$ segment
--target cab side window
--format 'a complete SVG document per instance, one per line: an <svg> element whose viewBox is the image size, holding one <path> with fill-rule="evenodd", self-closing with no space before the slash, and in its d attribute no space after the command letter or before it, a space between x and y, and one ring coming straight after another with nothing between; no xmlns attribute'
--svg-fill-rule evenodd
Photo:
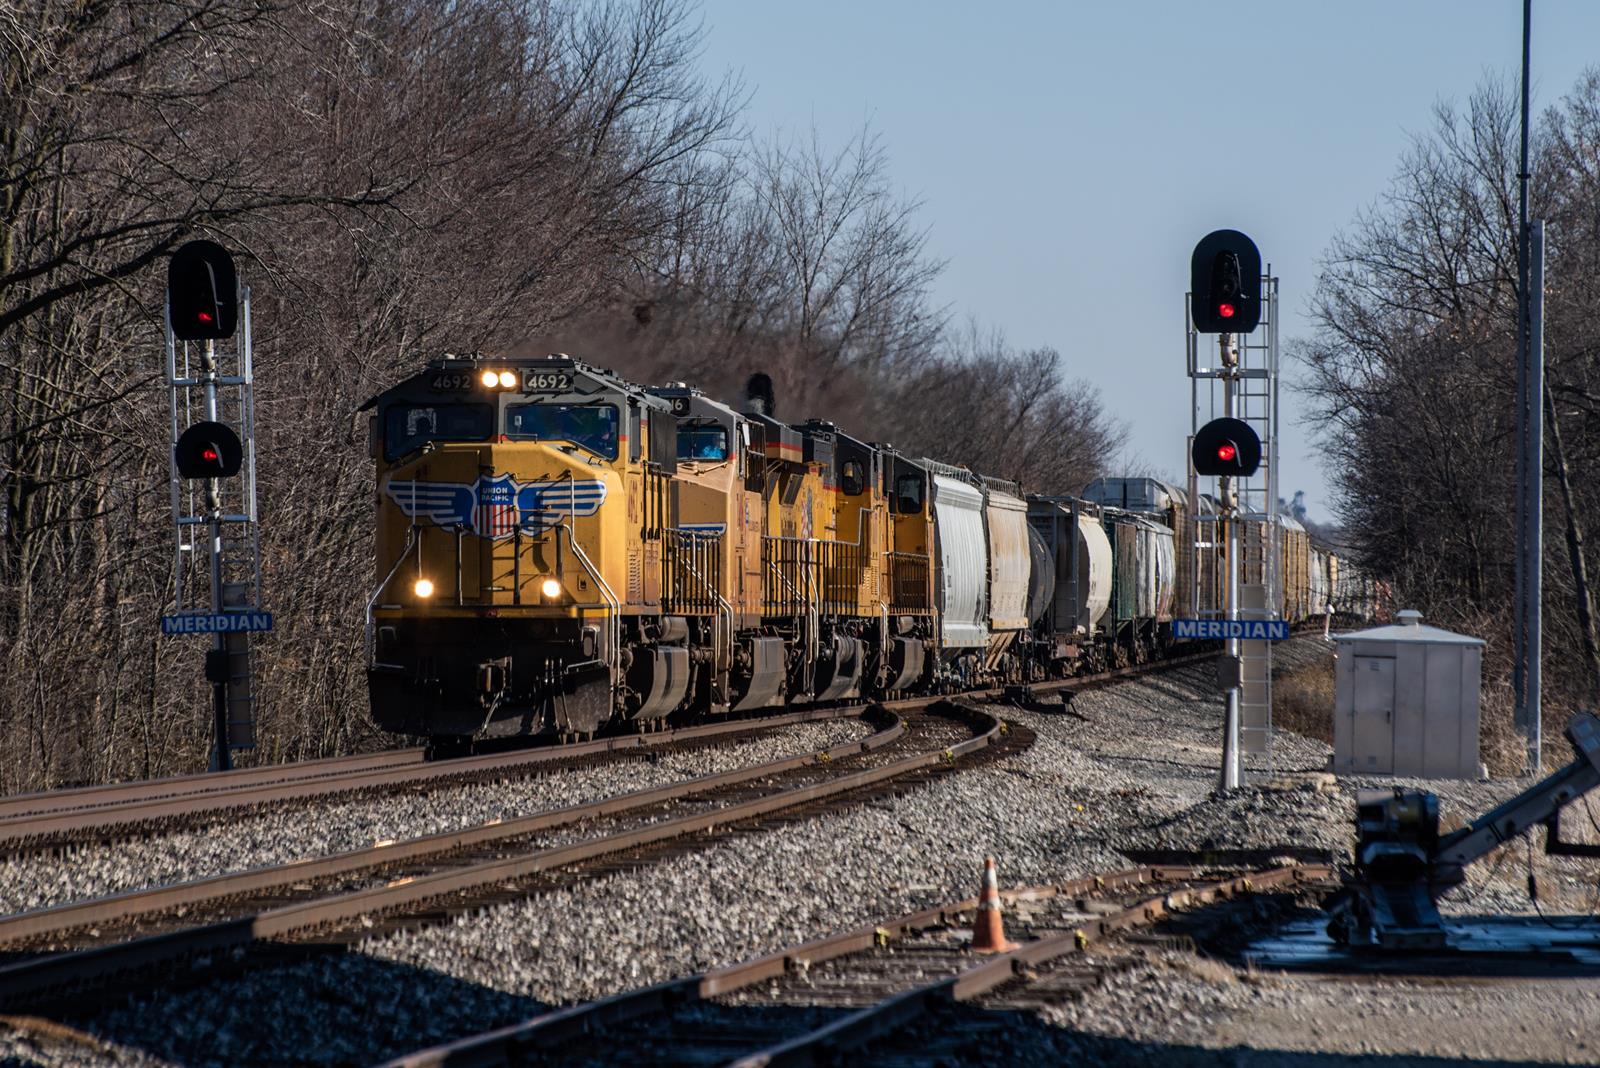
<svg viewBox="0 0 1600 1068"><path fill-rule="evenodd" d="M866 474L863 464L857 460L846 460L840 466L840 482L841 488L846 495L853 496L864 493L866 484Z"/></svg>
<svg viewBox="0 0 1600 1068"><path fill-rule="evenodd" d="M901 475L896 481L894 489L895 511L900 514L920 514L923 506L924 488L922 479L915 475Z"/></svg>

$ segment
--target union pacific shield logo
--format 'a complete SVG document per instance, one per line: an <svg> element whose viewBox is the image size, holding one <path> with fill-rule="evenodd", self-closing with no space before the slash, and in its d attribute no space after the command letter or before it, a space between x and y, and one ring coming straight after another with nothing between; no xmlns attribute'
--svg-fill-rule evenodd
<svg viewBox="0 0 1600 1068"><path fill-rule="evenodd" d="M497 540L507 537L514 533L519 522L515 484L511 476L498 476L490 479L480 478L477 484L478 509L475 518L475 529L479 535Z"/></svg>
<svg viewBox="0 0 1600 1068"><path fill-rule="evenodd" d="M403 512L417 522L427 520L444 529L462 531L497 541L511 536L520 528L524 534L537 534L568 518L594 515L606 498L606 485L601 479L558 479L519 483L510 475L484 476L469 484L390 479L385 492Z"/></svg>

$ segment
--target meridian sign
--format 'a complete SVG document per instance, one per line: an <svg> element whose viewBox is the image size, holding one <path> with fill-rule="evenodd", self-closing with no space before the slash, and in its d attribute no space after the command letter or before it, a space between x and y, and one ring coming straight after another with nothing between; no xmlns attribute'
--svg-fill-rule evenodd
<svg viewBox="0 0 1600 1068"><path fill-rule="evenodd" d="M161 621L162 633L166 635L189 634L221 634L247 632L265 632L273 630L273 616L271 612L257 611L241 612L200 613L162 616Z"/></svg>
<svg viewBox="0 0 1600 1068"><path fill-rule="evenodd" d="M1179 619L1173 621L1173 638L1204 640L1224 640L1228 639L1282 641L1291 637L1288 621L1277 620Z"/></svg>

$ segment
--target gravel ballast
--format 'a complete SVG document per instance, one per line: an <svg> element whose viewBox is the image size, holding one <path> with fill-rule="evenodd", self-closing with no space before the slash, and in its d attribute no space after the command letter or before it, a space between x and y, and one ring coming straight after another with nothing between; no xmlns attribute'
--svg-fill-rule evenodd
<svg viewBox="0 0 1600 1068"><path fill-rule="evenodd" d="M371 1060L527 1016L543 1007L586 999L745 958L902 911L974 894L984 855L995 855L1004 885L1057 881L1131 864L1123 850L1311 847L1348 855L1353 784L1325 782L1328 746L1296 737L1279 737L1270 777L1255 757L1251 788L1214 800L1222 705L1206 663L1079 695L1067 711L1006 711L1038 734L1031 750L1004 761L943 778L892 800L723 842L704 851L457 918L448 924L378 937L357 953L268 969L194 990L149 995L77 1022L109 1040L182 1064L335 1064ZM1095 1029L1070 1011L1019 1029L1017 1056L1051 1060L1069 1054L1160 1053L1216 1057L1197 1035L1235 1010L1242 1021L1258 998L1225 967L1159 960L1114 987L1103 1007L1129 1019L1127 1030ZM1455 784L1456 800L1476 811L1518 784ZM1269 1032L1253 1040L1241 1030L1229 1043L1256 1042L1267 1059L1215 1063L1277 1063L1270 1058L1315 1045L1277 1045ZM1156 1024L1167 1006L1194 1002L1191 1029L1162 1031ZM1319 639L1292 642L1284 658L1330 655ZM1284 1011L1292 1014L1299 994L1285 986Z"/></svg>
<svg viewBox="0 0 1600 1068"><path fill-rule="evenodd" d="M339 1063L338 1056L320 1060L292 1037L348 1032L348 1005L323 993L362 988L376 1017L364 1028L369 1038L393 1036L374 1056L462 1034L469 1025L514 1019L530 1005L568 1003L739 959L880 917L974 893L984 855L994 854L1006 884L1054 881L1129 864L1116 845L1128 836L1194 805L1213 788L1220 714L1211 665L1196 665L1078 696L1069 712L1006 711L1038 734L1032 749L1009 760L938 780L897 799L719 844L709 850L463 917L445 925L387 936L364 945L364 954L294 965L195 990L143 999L88 1022L100 1033L183 1063ZM220 1047L160 1025L159 1020L210 1021L235 1044ZM296 992L276 1008L270 1029L239 1018L261 1019L266 988ZM391 993L421 982L424 993L413 1000ZM458 1014L435 1011L441 1000L460 1007Z"/></svg>
<svg viewBox="0 0 1600 1068"><path fill-rule="evenodd" d="M854 718L782 727L735 741L683 750L629 754L611 762L542 772L535 776L360 799L300 805L249 815L200 829L69 850L60 857L17 856L0 861L0 911L15 912L109 894L369 847L380 841L414 838L668 784L828 747L870 735L875 728Z"/></svg>

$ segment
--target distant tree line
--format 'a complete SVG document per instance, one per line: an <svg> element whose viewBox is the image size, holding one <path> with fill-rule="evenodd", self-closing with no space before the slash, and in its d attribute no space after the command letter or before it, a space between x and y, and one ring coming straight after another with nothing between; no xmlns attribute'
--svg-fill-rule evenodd
<svg viewBox="0 0 1600 1068"><path fill-rule="evenodd" d="M1514 569L1513 476L1517 453L1514 428L1519 116L1515 92L1492 83L1478 90L1463 109L1440 104L1431 131L1415 138L1388 190L1329 248L1312 306L1319 330L1297 352L1307 372L1305 388L1317 407L1346 538L1367 568L1394 585L1397 606L1416 606L1442 625L1458 625L1490 639L1489 672L1503 702L1510 661L1510 624ZM1547 220L1545 455L1544 664L1549 732L1558 732L1573 708L1600 701L1600 657L1595 648L1593 533L1600 523L1600 123L1600 71L1587 73L1558 104L1534 119L1529 217Z"/></svg>
<svg viewBox="0 0 1600 1068"><path fill-rule="evenodd" d="M317 757L373 745L362 675L361 609L371 585L372 468L358 405L441 351L569 352L647 383L682 378L732 401L755 369L775 378L783 417L828 416L857 434L1020 480L1044 492L1075 491L1096 474L1114 423L1051 350L1016 352L995 336L954 338L930 292L943 264L930 257L917 205L890 185L883 145L867 131L835 149L820 136L753 138L745 127L743 86L698 68L702 30L685 0L362 2L355 0L128 0L110 5L27 0L0 8L0 671L0 792L203 767L209 731L196 640L160 638L156 621L173 604L161 327L165 257L186 240L208 235L234 250L253 293L266 588L280 629L258 644L261 760Z"/></svg>

